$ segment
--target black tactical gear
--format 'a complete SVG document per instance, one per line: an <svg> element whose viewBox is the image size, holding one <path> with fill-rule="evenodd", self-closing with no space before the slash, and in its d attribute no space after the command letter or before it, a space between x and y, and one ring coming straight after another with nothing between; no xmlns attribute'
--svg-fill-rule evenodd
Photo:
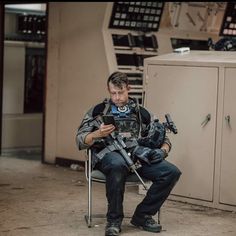
<svg viewBox="0 0 236 236"><path fill-rule="evenodd" d="M132 155L134 159L134 161L138 160L142 162L144 162L148 164L155 163L162 161L167 155L164 151L160 148L164 142L166 133L164 125L160 123L158 119L157 119L153 121L152 121L142 133L143 137L142 137L137 140L139 145L133 151Z"/></svg>
<svg viewBox="0 0 236 236"><path fill-rule="evenodd" d="M142 137L138 139L138 142L140 146L143 146L148 147L153 149L158 148L160 148L164 141L166 133L164 125L160 123L158 119L156 119L152 121L142 133Z"/></svg>

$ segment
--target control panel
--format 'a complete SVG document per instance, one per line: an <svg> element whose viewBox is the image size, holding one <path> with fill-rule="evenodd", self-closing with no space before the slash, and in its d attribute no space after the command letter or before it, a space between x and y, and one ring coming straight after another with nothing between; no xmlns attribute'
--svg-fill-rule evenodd
<svg viewBox="0 0 236 236"><path fill-rule="evenodd" d="M125 29L130 30L141 31L145 32L150 31L158 31L161 17L163 10L164 2L116 2L113 6L112 14L110 19L109 28Z"/></svg>
<svg viewBox="0 0 236 236"><path fill-rule="evenodd" d="M140 104L144 104L144 85L143 81L144 59L148 57L158 56L163 54L170 53L177 48L184 47L188 47L192 50L209 50L208 37L218 41L220 28L227 3L221 2L216 3L212 2L122 2L108 3L105 15L103 27L103 34L106 53L110 73L117 71L121 71L127 74L131 85L130 95L135 97L139 100Z"/></svg>
<svg viewBox="0 0 236 236"><path fill-rule="evenodd" d="M108 3L104 24L103 34L105 42L106 51L110 73L117 71L121 71L127 74L131 87L130 96L134 97L138 100L140 104L143 104L143 79L144 59L148 57L158 56L158 40L154 32L158 31L164 7L164 2L116 2L114 3Z"/></svg>
<svg viewBox="0 0 236 236"><path fill-rule="evenodd" d="M234 2L228 2L227 5L225 12L223 21L221 26L220 35L223 36L236 36L236 3Z"/></svg>
<svg viewBox="0 0 236 236"><path fill-rule="evenodd" d="M46 12L44 11L37 12L23 11L22 12L18 11L8 10L10 9L6 8L5 21L5 40L12 41L34 42L45 42L46 38Z"/></svg>

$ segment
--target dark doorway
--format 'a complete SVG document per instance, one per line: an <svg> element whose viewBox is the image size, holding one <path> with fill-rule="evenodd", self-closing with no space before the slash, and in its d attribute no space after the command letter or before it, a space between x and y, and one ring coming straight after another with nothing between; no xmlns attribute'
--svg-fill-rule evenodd
<svg viewBox="0 0 236 236"><path fill-rule="evenodd" d="M0 93L1 101L1 131L1 155L6 156L16 156L21 158L36 159L40 160L44 163L44 115L45 111L44 106L45 88L47 44L47 18L48 20L47 4L43 3L34 3L14 4L5 2L5 4L1 4L1 35L1 63L0 68L2 89Z"/></svg>

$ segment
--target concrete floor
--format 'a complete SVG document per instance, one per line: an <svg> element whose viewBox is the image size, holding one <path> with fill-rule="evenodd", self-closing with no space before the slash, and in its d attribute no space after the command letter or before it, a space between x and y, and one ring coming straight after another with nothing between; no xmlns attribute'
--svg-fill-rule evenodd
<svg viewBox="0 0 236 236"><path fill-rule="evenodd" d="M80 171L74 171L69 168L41 164L40 161L19 159L11 157L0 157L0 236L56 236L60 235L65 236L104 236L105 219L94 219L94 228L87 228L84 219L87 207L87 190L84 172ZM162 209L161 222L164 230L159 234L163 236L220 236L224 235L229 236L236 236L236 215L235 213L201 207L183 203L171 201L166 201ZM136 206L144 196L137 194L137 187L127 187L126 190L124 206L126 215L131 215ZM106 204L104 192L104 184L94 183L94 197L98 198L94 206L94 212L99 213L105 213L106 209ZM130 218L125 218L122 225L122 231L121 235L132 236L142 235L143 236L153 235L155 234L142 231L132 226L129 222Z"/></svg>

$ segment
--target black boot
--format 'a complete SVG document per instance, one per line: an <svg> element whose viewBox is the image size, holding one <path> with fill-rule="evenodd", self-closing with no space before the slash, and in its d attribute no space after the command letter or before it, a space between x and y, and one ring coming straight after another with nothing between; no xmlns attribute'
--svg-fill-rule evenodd
<svg viewBox="0 0 236 236"><path fill-rule="evenodd" d="M118 236L121 231L121 221L117 220L111 221L113 220L109 221L108 220L105 230L105 236Z"/></svg>
<svg viewBox="0 0 236 236"><path fill-rule="evenodd" d="M160 232L162 230L162 226L155 221L150 215L138 216L134 214L131 220L131 224L142 229L146 231L153 232Z"/></svg>

